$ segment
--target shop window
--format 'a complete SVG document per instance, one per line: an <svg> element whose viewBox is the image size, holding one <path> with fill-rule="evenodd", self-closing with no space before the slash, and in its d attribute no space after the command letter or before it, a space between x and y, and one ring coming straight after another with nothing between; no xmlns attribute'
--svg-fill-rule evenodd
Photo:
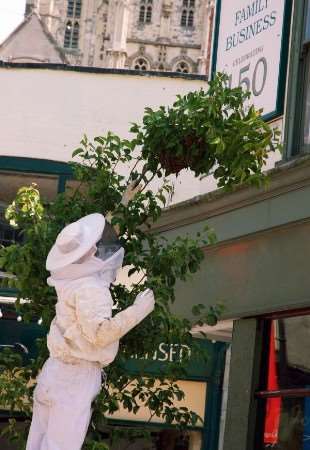
<svg viewBox="0 0 310 450"><path fill-rule="evenodd" d="M7 246L15 242L19 242L22 238L21 234L14 228L9 225L5 218L5 209L14 199L19 188L26 186L30 186L33 182L37 185L41 195L42 200L52 201L57 194L58 188L58 176L52 175L26 173L9 171L0 171L0 246ZM0 279L5 277L5 274L0 271Z"/></svg>
<svg viewBox="0 0 310 450"><path fill-rule="evenodd" d="M0 247L3 246L8 246L18 241L19 239L18 232L12 227L9 224L5 218L5 211L6 207L5 206L0 204Z"/></svg>
<svg viewBox="0 0 310 450"><path fill-rule="evenodd" d="M267 345L269 349L266 353L265 364L267 368L264 384L264 390L257 393L257 398L263 401L264 416L261 427L259 448L263 450L271 449L278 450L310 450L310 354L309 350L310 328L310 315L306 315L275 320L271 321Z"/></svg>
<svg viewBox="0 0 310 450"><path fill-rule="evenodd" d="M139 433L139 428L130 427L127 431L130 430L136 437L130 439L130 443L128 446L128 439L120 438L117 442L117 446L113 447L113 449L122 450L197 450L202 448L202 431L190 430L182 431L165 427L164 429L148 428L145 423L144 425L145 430L150 432L150 438L145 438L143 432ZM111 431L109 427L106 427L101 430L102 436L102 443L110 444L110 433ZM115 422L113 426L113 430L119 432L120 436L124 432L124 428L120 426Z"/></svg>
<svg viewBox="0 0 310 450"><path fill-rule="evenodd" d="M183 0L183 6L181 16L181 26L186 28L190 28L194 26L194 16L195 0Z"/></svg>
<svg viewBox="0 0 310 450"><path fill-rule="evenodd" d="M58 186L58 175L41 174L20 172L0 170L0 205L8 205L13 201L19 188L25 186L29 186L33 183L37 185L41 195L42 199L49 201L53 200L57 194Z"/></svg>
<svg viewBox="0 0 310 450"><path fill-rule="evenodd" d="M152 8L153 10L152 3L153 3L152 0L141 0L140 3L139 18L139 22L142 23L147 23L145 24L151 23L152 17Z"/></svg>

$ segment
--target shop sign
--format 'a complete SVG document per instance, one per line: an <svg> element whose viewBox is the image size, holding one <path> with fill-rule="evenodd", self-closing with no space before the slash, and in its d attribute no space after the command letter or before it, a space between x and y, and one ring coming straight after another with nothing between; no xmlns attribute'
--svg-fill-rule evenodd
<svg viewBox="0 0 310 450"><path fill-rule="evenodd" d="M185 372L184 379L204 380L212 375L218 360L222 357L226 347L225 344L219 342L213 343L204 339L195 339L195 341L207 356L207 359L202 357L198 359L193 353L191 348L187 345L161 342L153 352L142 357L135 355L125 361L125 368L130 374L143 373L153 375L159 375L167 372L167 365L185 362L184 366ZM35 322L32 323L18 322L12 313L11 319L5 319L4 317L0 319L0 350L5 347L14 348L24 357L25 362L36 356L36 339L46 335L46 331L42 326Z"/></svg>
<svg viewBox="0 0 310 450"><path fill-rule="evenodd" d="M180 344L166 344L165 342L161 342L155 351L151 354L147 354L140 358L136 355L133 355L132 358L137 359L141 359L148 360L163 362L182 362L184 358L189 359L191 355L191 349L188 345Z"/></svg>
<svg viewBox="0 0 310 450"><path fill-rule="evenodd" d="M251 101L257 109L263 109L263 114L266 119L275 117L283 113L284 94L287 62L291 0L217 0L216 22L213 57L213 73L224 72L229 75L229 85L233 87L240 86L251 92Z"/></svg>
<svg viewBox="0 0 310 450"><path fill-rule="evenodd" d="M198 358L197 356L188 345L161 342L153 352L140 357L133 355L125 364L127 370L131 373L144 373L152 375L159 375L165 373L169 364L182 364L185 371L184 379L204 380L212 376L217 363L222 357L226 347L224 343L219 342L213 343L205 339L195 339L195 343L201 348L201 352L204 356Z"/></svg>

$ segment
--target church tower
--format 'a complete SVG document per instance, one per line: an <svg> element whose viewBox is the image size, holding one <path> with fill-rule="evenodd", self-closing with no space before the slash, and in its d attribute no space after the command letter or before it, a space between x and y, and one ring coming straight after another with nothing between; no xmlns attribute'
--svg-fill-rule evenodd
<svg viewBox="0 0 310 450"><path fill-rule="evenodd" d="M107 67L116 68L124 68L126 60L127 54L127 42L130 8L129 0L115 0L114 5L114 10L112 16L113 25L111 30L110 39L110 47L106 53L106 63Z"/></svg>
<svg viewBox="0 0 310 450"><path fill-rule="evenodd" d="M88 66L142 70L176 71L186 73L206 73L211 50L210 39L212 32L215 0L53 0L26 0L26 17L33 12L37 13L63 53L70 64Z"/></svg>

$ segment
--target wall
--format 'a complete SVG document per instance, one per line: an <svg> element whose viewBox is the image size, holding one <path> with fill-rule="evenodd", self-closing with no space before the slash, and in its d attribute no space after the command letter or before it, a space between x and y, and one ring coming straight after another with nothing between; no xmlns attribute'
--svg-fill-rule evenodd
<svg viewBox="0 0 310 450"><path fill-rule="evenodd" d="M105 71L95 73L78 71L20 68L0 68L0 93L1 103L0 114L1 132L0 155L23 156L65 161L69 160L73 150L78 146L84 132L91 138L105 133L110 130L124 137L129 137L130 122L141 121L145 106L157 108L157 106L171 104L175 99L177 94L183 94L206 86L206 82L202 79L190 77L146 76L131 74L121 71L113 73ZM183 199L195 195L199 192L199 181L195 181L187 192L185 186L179 187L176 198Z"/></svg>
<svg viewBox="0 0 310 450"><path fill-rule="evenodd" d="M196 0L196 4L194 18L194 28L185 28L180 26L183 0L175 2L166 2L171 4L169 19L170 26L164 36L181 47L182 46L202 46L202 41L203 27L207 25L204 21L205 17L204 12L207 6L207 0ZM138 39L148 41L156 41L161 37L161 27L160 27L163 8L163 2L153 2L152 24L139 24L138 21L140 5L140 0L133 0L131 7L131 19L129 31L129 38L134 39Z"/></svg>
<svg viewBox="0 0 310 450"><path fill-rule="evenodd" d="M182 94L208 86L203 78L192 76L179 76L138 75L131 72L100 69L94 71L77 69L64 70L63 66L35 65L25 67L12 64L7 67L0 67L0 93L1 103L0 114L1 132L0 155L21 156L67 161L85 133L91 138L106 133L109 129L123 137L129 137L130 122L141 122L145 106L156 108L162 105L172 104L178 94ZM174 204L216 189L216 185L211 176L201 181L194 178L190 171L182 171L178 178L172 177L175 187ZM272 155L267 167L272 167L280 155Z"/></svg>

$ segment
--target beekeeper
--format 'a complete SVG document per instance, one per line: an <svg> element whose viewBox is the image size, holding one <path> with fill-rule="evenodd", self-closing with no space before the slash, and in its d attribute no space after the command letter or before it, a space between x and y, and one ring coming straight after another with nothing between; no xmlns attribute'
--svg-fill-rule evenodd
<svg viewBox="0 0 310 450"><path fill-rule="evenodd" d="M101 370L114 360L118 351L119 339L151 313L154 308L154 298L152 290L147 290L138 295L131 306L112 317L112 298L109 289L111 283L115 281L117 271L122 265L125 250L120 247L117 238L111 239L113 232L112 227L107 224L103 215L95 213L87 216L65 227L60 233L47 258L46 267L51 273L48 284L55 287L57 294L56 315L51 324L47 340L50 356L39 375L34 393L33 415L26 450L81 450L91 417L91 404L101 388Z"/></svg>

